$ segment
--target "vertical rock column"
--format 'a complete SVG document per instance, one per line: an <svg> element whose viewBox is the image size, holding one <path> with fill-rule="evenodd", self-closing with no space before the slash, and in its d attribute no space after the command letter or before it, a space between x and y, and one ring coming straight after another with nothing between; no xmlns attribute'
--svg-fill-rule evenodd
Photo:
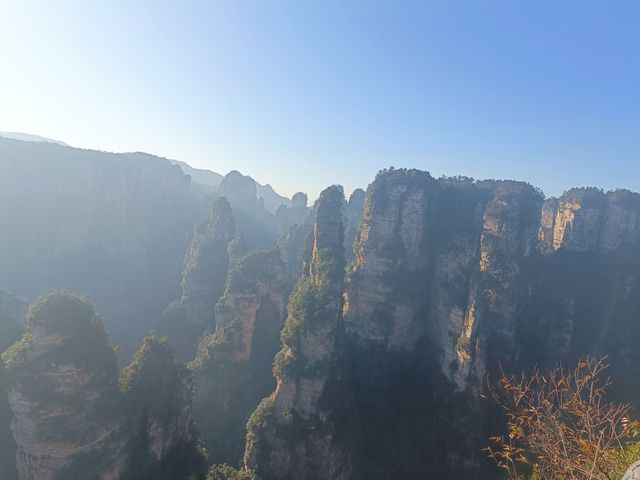
<svg viewBox="0 0 640 480"><path fill-rule="evenodd" d="M247 250L242 236L236 236L236 228L230 204L225 197L217 197L208 216L196 229L194 237L184 259L184 268L182 276L182 297L168 307L159 328L160 332L169 336L179 359L184 362L193 358L196 340L209 327L214 326L214 307L222 296L230 266Z"/></svg>
<svg viewBox="0 0 640 480"><path fill-rule="evenodd" d="M113 351L109 346L102 321L85 300L65 293L56 292L42 297L31 306L27 316L28 332L2 356L6 365L9 403L14 416L11 427L17 448L16 461L20 480L41 480L94 478L99 479L118 479L124 467L121 454L126 440L123 433L124 419L118 411L121 399L117 383L117 367Z"/></svg>
<svg viewBox="0 0 640 480"><path fill-rule="evenodd" d="M342 301L342 288L345 264L344 255L344 225L342 215L344 197L342 187L332 186L322 192L318 201L311 257L305 264L304 272L289 300L287 321L282 333L283 347L276 357L274 371L277 383L275 391L261 403L249 420L245 461L247 467L256 468L262 479L348 479L350 464L347 452L339 448L335 442L336 425L332 419L332 403L326 399L332 383L336 338L341 319Z"/></svg>

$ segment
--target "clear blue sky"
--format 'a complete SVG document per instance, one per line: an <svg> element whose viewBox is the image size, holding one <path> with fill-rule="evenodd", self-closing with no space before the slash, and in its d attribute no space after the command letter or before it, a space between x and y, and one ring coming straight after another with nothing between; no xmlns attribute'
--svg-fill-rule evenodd
<svg viewBox="0 0 640 480"><path fill-rule="evenodd" d="M163 1L0 1L0 130L22 131L60 139L72 145L114 151L143 150L223 173L236 168L288 195L302 189L314 196L327 184L342 183L347 191L370 182L378 169L390 166L424 168L436 176L462 174L479 178L513 178L527 180L552 195L572 186L624 187L640 191L640 1L540 1L444 0L436 2L292 0Z"/></svg>

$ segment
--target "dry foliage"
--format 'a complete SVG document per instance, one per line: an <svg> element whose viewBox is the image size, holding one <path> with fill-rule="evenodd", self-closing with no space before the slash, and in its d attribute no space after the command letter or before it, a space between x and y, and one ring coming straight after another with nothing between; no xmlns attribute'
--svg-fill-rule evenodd
<svg viewBox="0 0 640 480"><path fill-rule="evenodd" d="M541 480L618 480L631 461L627 452L637 453L637 448L628 448L629 443L638 433L640 424L629 419L630 405L611 403L605 400L606 389L612 382L602 374L607 367L603 359L585 358L573 369L568 369L559 364L551 371L543 373L537 368L529 375L514 376L503 373L497 385L490 386L491 393L507 415L507 436L490 437L492 445L484 450L506 473L509 479L518 480L533 478Z"/></svg>

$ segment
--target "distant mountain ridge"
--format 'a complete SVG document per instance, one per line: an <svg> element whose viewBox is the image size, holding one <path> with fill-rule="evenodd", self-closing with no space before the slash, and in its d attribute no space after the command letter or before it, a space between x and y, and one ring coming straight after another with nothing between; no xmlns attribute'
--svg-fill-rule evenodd
<svg viewBox="0 0 640 480"><path fill-rule="evenodd" d="M18 132L0 132L0 137L2 137L17 140L32 142L37 142L52 143L64 146L70 146L63 142L56 140L36 135L26 133Z"/></svg>
<svg viewBox="0 0 640 480"><path fill-rule="evenodd" d="M222 182L224 175L205 169L194 168L187 163L179 160L167 159L174 165L179 166L183 173L191 177L192 183L202 186L207 193L214 193ZM274 214L281 205L291 206L291 200L279 194L268 184L263 185L254 180L256 184L258 200L263 199L265 208ZM0 132L0 137L28 142L51 143L63 146L71 146L66 143L61 141L23 132ZM134 152L133 154L155 156L144 152Z"/></svg>

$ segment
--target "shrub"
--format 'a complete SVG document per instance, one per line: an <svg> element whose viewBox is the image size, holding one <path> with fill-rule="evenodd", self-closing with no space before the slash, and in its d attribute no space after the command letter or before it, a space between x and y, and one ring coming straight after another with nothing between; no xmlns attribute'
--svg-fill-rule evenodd
<svg viewBox="0 0 640 480"><path fill-rule="evenodd" d="M605 394L612 381L601 377L607 367L603 359L585 358L573 369L568 369L559 364L546 374L536 368L530 375L513 376L503 373L497 385L490 386L490 391L507 416L507 434L491 437L492 446L487 447L485 451L507 475L508 479L521 480L528 479L551 480L563 479L582 480L616 480L622 477L627 467L637 459L640 448L635 440L640 432L640 423L629 420L630 405L606 402Z"/></svg>

